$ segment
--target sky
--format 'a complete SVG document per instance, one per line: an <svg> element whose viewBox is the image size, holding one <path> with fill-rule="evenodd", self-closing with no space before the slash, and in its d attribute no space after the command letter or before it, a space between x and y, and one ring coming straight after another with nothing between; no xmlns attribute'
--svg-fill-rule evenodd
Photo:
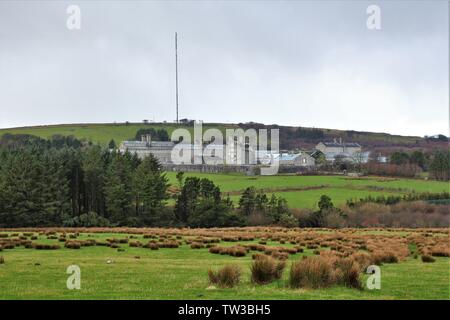
<svg viewBox="0 0 450 320"><path fill-rule="evenodd" d="M174 33L178 32L179 80L179 117L212 122L245 122L380 132L418 136L449 133L449 5L447 1L143 1L2 1L0 5L0 128L35 125L70 123L138 122L147 119L157 121L173 121L175 117L175 68ZM380 7L381 29L376 30L367 28L367 7L374 4ZM80 7L80 29L70 30L67 26L69 4Z"/></svg>

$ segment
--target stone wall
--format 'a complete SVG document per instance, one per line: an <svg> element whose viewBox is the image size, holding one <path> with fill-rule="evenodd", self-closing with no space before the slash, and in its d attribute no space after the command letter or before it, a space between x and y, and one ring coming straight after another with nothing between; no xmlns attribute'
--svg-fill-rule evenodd
<svg viewBox="0 0 450 320"><path fill-rule="evenodd" d="M186 172L191 172L214 173L241 173L249 175L257 175L260 171L260 167L255 165L221 165L191 164L178 165L172 164L162 164L163 169L166 171L170 171L179 172L179 171Z"/></svg>

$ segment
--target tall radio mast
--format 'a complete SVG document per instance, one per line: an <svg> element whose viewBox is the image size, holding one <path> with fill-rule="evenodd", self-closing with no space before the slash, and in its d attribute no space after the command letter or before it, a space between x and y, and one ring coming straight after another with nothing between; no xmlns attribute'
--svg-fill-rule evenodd
<svg viewBox="0 0 450 320"><path fill-rule="evenodd" d="M178 62L177 45L177 32L175 32L175 57L176 75L176 123L180 122L179 121L178 114Z"/></svg>

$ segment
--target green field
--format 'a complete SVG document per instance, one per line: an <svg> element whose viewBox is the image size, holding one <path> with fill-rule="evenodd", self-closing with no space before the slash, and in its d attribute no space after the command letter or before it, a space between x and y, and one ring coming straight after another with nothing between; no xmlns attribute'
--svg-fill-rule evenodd
<svg viewBox="0 0 450 320"><path fill-rule="evenodd" d="M95 143L99 143L105 145L112 139L119 143L134 137L137 131L142 128L153 128L158 129L163 128L167 130L170 135L175 128L182 127L188 128L191 132L193 127L189 127L182 124L166 123L152 123L148 124L140 123L101 123L99 124L68 124L24 127L0 129L0 136L6 133L17 134L30 134L45 138L49 138L56 134L67 136L72 135L79 139L86 139ZM369 143L374 141L390 143L415 145L417 141L423 139L419 137L394 135L383 133L346 131L331 129L323 129L328 140L334 137L343 137L349 140ZM226 124L222 123L216 124L204 123L203 129L213 128L217 128L223 132L225 128L237 128L238 124ZM290 131L291 127L280 127Z"/></svg>
<svg viewBox="0 0 450 320"><path fill-rule="evenodd" d="M188 129L192 133L192 127L166 123L168 124L142 124L131 123L129 124L120 123L116 124L74 124L54 125L30 127L25 127L6 129L0 129L0 136L6 133L15 134L29 134L48 139L54 135L73 136L79 139L85 139L94 143L98 143L105 146L112 138L118 144L123 141L132 139L134 140L136 133L139 129L151 128L158 129L163 128L167 130L170 136L173 130L180 127ZM226 128L233 128L237 126L233 125L226 125L220 124L218 126L222 131ZM205 130L211 127L217 128L217 126L208 125L202 126Z"/></svg>
<svg viewBox="0 0 450 320"><path fill-rule="evenodd" d="M225 255L213 255L206 249L192 249L185 244L175 249L161 249L157 251L141 248L132 248L123 243L124 253L111 248L95 246L73 250L64 248L52 251L18 248L1 252L5 260L5 264L0 264L0 299L383 299L449 299L449 258L436 257L436 262L426 264L410 256L405 261L395 264L386 264L381 267L382 275L381 290L360 290L337 286L325 289L291 289L286 286L287 271L282 279L267 285L255 285L250 282L249 267L251 263L251 255L238 258ZM242 281L237 287L230 289L211 288L208 283L207 272L208 268L222 266L228 263L234 263L240 265L243 271ZM73 263L81 268L81 290L67 290L66 285L67 277L66 268ZM109 237L124 238L124 234L106 234L81 234L80 239L90 239L103 240ZM303 255L312 255L311 250L289 256L288 266ZM57 240L47 240L42 234L37 241L41 243L58 243ZM270 241L267 245L280 245ZM139 240L145 241L140 234Z"/></svg>
<svg viewBox="0 0 450 320"><path fill-rule="evenodd" d="M287 199L290 206L296 208L315 208L320 196L324 194L329 195L335 204L342 204L349 199L357 199L365 197L369 195L378 196L378 195L403 194L410 192L432 192L436 193L450 190L450 186L448 182L431 181L412 179L370 177L354 178L350 178L343 176L303 176L289 175L267 176L247 176L239 174L217 174L195 173L185 173L185 177L192 176L196 176L202 178L208 178L217 184L225 195L229 193L232 199L236 202L239 198L239 194L249 186L253 186L258 189L262 189L268 193L274 193ZM176 174L168 171L167 175L171 184L176 185Z"/></svg>

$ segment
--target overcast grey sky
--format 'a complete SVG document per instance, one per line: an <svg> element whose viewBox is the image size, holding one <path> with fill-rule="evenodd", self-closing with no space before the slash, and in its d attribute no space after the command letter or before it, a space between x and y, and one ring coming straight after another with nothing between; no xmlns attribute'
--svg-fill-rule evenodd
<svg viewBox="0 0 450 320"><path fill-rule="evenodd" d="M448 1L372 1L368 2L350 1L228 1L169 1L0 1L0 127L68 123L139 121L143 119L175 120L174 31L178 32L179 44L180 118L198 119L207 122L244 122L251 121L273 124L360 130L413 135L449 133L449 102ZM372 3L381 7L381 30L368 30L366 9ZM66 7L76 3L81 9L81 30L68 30Z"/></svg>

